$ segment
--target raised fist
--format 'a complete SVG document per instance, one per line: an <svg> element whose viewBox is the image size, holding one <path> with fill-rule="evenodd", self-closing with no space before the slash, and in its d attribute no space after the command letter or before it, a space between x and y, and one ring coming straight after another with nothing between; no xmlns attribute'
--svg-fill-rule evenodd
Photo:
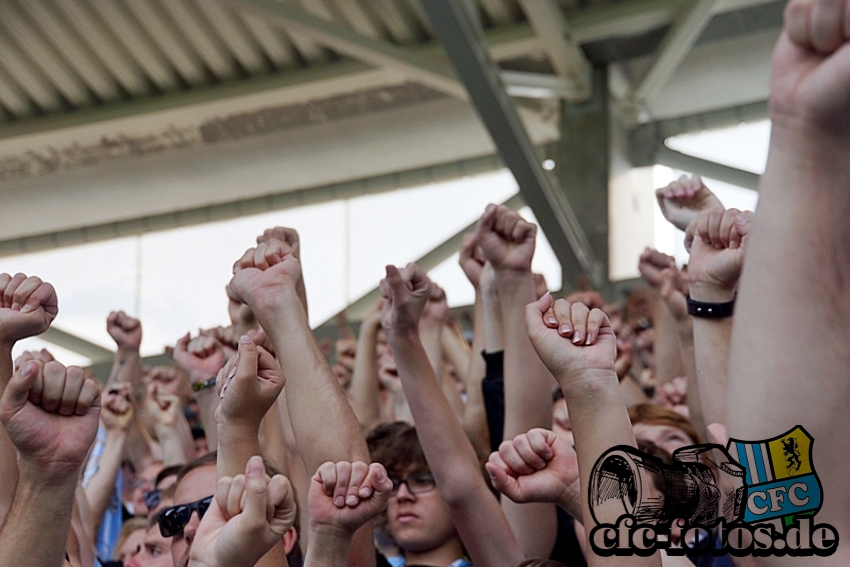
<svg viewBox="0 0 850 567"><path fill-rule="evenodd" d="M101 420L105 429L109 431L115 430L120 431L126 431L132 422L133 414L133 408L131 387L129 383L121 383L113 386L103 392L102 397L102 401Z"/></svg>
<svg viewBox="0 0 850 567"><path fill-rule="evenodd" d="M581 504L580 499L579 473L575 450L552 431L544 429L532 429L528 433L519 435L513 439L502 442L498 451L491 454L485 467L495 488L517 503L533 502L571 503L568 511L576 517L580 517Z"/></svg>
<svg viewBox="0 0 850 567"><path fill-rule="evenodd" d="M285 377L273 356L264 349L255 345L246 335L240 339L238 354L230 359L218 375L216 384L221 400L216 412L216 420L220 423L228 425L247 425L253 427L259 427L261 421L279 395L285 384Z"/></svg>
<svg viewBox="0 0 850 567"><path fill-rule="evenodd" d="M297 510L292 487L288 479L280 474L270 478L266 473L261 456L252 456L246 465L245 474L234 477L224 477L219 480L215 496L197 529L190 552L190 565L203 565L207 567L230 567L254 564L273 547L294 524Z"/></svg>
<svg viewBox="0 0 850 567"><path fill-rule="evenodd" d="M34 276L28 277L20 272L13 277L3 272L0 276L0 344L10 346L22 339L38 335L47 330L58 313L58 300L53 286Z"/></svg>
<svg viewBox="0 0 850 567"><path fill-rule="evenodd" d="M656 195L660 209L666 220L683 232L687 227L697 216L701 211L722 207L722 202L704 185L700 176L696 175L689 179L684 174L677 180L672 182L667 186L656 191Z"/></svg>
<svg viewBox="0 0 850 567"><path fill-rule="evenodd" d="M483 254L483 252L478 245L475 233L464 235L459 252L459 265L468 279L475 289L479 288L481 275L486 259Z"/></svg>
<svg viewBox="0 0 850 567"><path fill-rule="evenodd" d="M850 0L790 0L786 6L784 28L773 54L771 97L771 117L775 124L811 124L825 131L847 132L850 127L850 99L847 95L850 90L850 51L842 48L850 38Z"/></svg>
<svg viewBox="0 0 850 567"><path fill-rule="evenodd" d="M139 320L128 315L122 311L112 311L107 319L107 331L116 343L119 349L136 350L140 348L142 333L141 325Z"/></svg>
<svg viewBox="0 0 850 567"><path fill-rule="evenodd" d="M229 285L236 299L250 306L256 312L258 307L273 305L285 289L294 290L301 278L301 267L298 258L292 253L278 240L270 240L246 251L242 258L235 263L233 269L234 276Z"/></svg>
<svg viewBox="0 0 850 567"><path fill-rule="evenodd" d="M75 367L68 368L57 362L42 363L36 360L27 361L14 375L0 398L0 420L20 455L22 464L32 465L34 471L50 480L62 480L68 476L78 474L97 433L101 406L100 390L96 381L87 377L83 369Z"/></svg>
<svg viewBox="0 0 850 567"><path fill-rule="evenodd" d="M661 273L664 269L676 267L675 259L671 256L650 248L646 248L639 258L638 268L641 275L648 285L654 289L658 290L662 284Z"/></svg>
<svg viewBox="0 0 850 567"><path fill-rule="evenodd" d="M386 277L380 282L380 293L384 301L382 305L382 327L388 334L418 329L419 322L427 301L431 294L432 284L424 272L416 264L410 263L401 272L393 265L386 266Z"/></svg>
<svg viewBox="0 0 850 567"><path fill-rule="evenodd" d="M213 336L205 336L191 344L190 336L188 333L176 343L172 356L175 363L185 373L191 384L206 380L218 374L225 362L224 353L220 344Z"/></svg>
<svg viewBox="0 0 850 567"><path fill-rule="evenodd" d="M311 480L308 497L309 514L311 526L325 526L341 530L352 535L357 529L380 513L386 508L393 486L383 466L378 463L367 464L362 462L326 462L320 466Z"/></svg>
<svg viewBox="0 0 850 567"><path fill-rule="evenodd" d="M300 239L296 230L288 227L273 227L275 228L266 229L263 234L256 238L257 245L267 243L273 240L277 240L285 246L286 251L300 260Z"/></svg>
<svg viewBox="0 0 850 567"><path fill-rule="evenodd" d="M606 313L599 309L590 309L582 303L570 303L562 298L554 302L551 295L547 294L537 301L526 306L526 321L529 337L536 352L562 386L566 383L578 378L586 371L610 371L611 375L615 374L616 340Z"/></svg>
<svg viewBox="0 0 850 567"><path fill-rule="evenodd" d="M736 209L714 209L710 211L703 211L687 230L685 243L691 255L688 267L688 275L689 287L695 299L713 301L728 301L732 299L742 270L746 252L746 244L753 216L751 212L742 212ZM711 293L706 298L701 294L705 292Z"/></svg>
<svg viewBox="0 0 850 567"><path fill-rule="evenodd" d="M537 227L533 224L527 222L516 212L506 207L490 204L480 218L475 235L484 255L496 271L503 270L509 270L530 271L534 252Z"/></svg>

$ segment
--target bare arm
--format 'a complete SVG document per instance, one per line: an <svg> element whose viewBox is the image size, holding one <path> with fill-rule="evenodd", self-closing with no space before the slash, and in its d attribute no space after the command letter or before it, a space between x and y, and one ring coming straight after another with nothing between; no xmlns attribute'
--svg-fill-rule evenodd
<svg viewBox="0 0 850 567"><path fill-rule="evenodd" d="M377 333L380 327L380 314L377 312L364 318L361 323L357 346L351 383L351 391L353 398L352 407L359 423L364 431L368 431L380 422L380 411L378 397L379 393L376 362Z"/></svg>
<svg viewBox="0 0 850 567"><path fill-rule="evenodd" d="M688 228L686 241L691 253L688 275L690 297L696 301L722 303L733 301L744 261L752 213L742 213L736 209L703 211ZM727 418L726 403L728 364L733 317L710 318L693 316L694 349L698 384L705 423L726 423Z"/></svg>
<svg viewBox="0 0 850 567"><path fill-rule="evenodd" d="M555 385L551 375L533 349L525 328L525 306L536 299L531 263L535 247L536 227L522 219L517 213L504 207L489 206L479 221L476 235L485 256L493 268L501 315L501 328L504 333L504 383L505 417L503 439L507 441L534 428L552 428L552 391ZM530 557L549 557L555 541L557 525L555 506L549 503L518 503L505 498L501 505L526 555Z"/></svg>
<svg viewBox="0 0 850 567"><path fill-rule="evenodd" d="M85 495L91 510L93 529L96 534L115 489L116 481L123 457L125 443L128 437L128 430L133 420L134 412L132 407L130 385L126 384L118 388L108 390L104 395L102 401L101 421L106 431L106 442L98 463L98 467L85 489Z"/></svg>
<svg viewBox="0 0 850 567"><path fill-rule="evenodd" d="M553 304L551 296L547 295L526 307L526 318L529 337L537 353L559 382L567 403L574 435L581 487L581 502L583 523L589 534L596 525L589 508L588 490L592 467L606 450L618 445L636 446L629 418L621 396L614 364L616 353L616 340L606 315L599 309L590 310L582 303L570 303L562 299ZM623 559L618 557L602 558L589 551L588 560L591 565L623 565ZM635 557L628 562L629 566L646 565L660 565L660 555L656 555L647 558ZM568 333L562 328L565 324L571 329ZM575 340L576 333L585 339Z"/></svg>
<svg viewBox="0 0 850 567"><path fill-rule="evenodd" d="M772 127L767 168L761 179L758 213L753 225L737 302L730 359L728 393L729 433L732 438L758 440L777 436L800 423L816 441L815 464L823 490L823 506L816 519L834 526L844 541L850 536L850 487L847 482L846 438L850 433L850 394L847 381L850 305L846 299L850 270L846 255L850 244L847 220L850 209L850 136L848 86L850 82L850 54L845 23L850 9L848 2L791 0L785 10L785 27L774 51L770 109ZM840 546L829 562L842 565L850 560L849 548ZM763 564L794 565L793 558L773 558Z"/></svg>
<svg viewBox="0 0 850 567"><path fill-rule="evenodd" d="M675 268L676 264L674 258L653 249L647 249L641 254L639 262L639 271L653 293L653 327L655 331L654 352L656 385L660 385L684 374L676 321L668 306L659 296L661 285L661 271L666 268Z"/></svg>
<svg viewBox="0 0 850 567"><path fill-rule="evenodd" d="M107 331L116 343L117 348L108 384L128 382L135 388L139 387L142 374L140 347L142 336L142 328L139 320L128 315L122 311L111 312L107 319Z"/></svg>
<svg viewBox="0 0 850 567"><path fill-rule="evenodd" d="M3 273L0 277L0 395L4 391L13 374L12 348L19 340L42 333L48 328L58 313L58 301L53 287L36 276L28 277L20 273L13 276ZM0 526L11 506L15 488L18 481L18 456L14 445L4 429L0 428Z"/></svg>
<svg viewBox="0 0 850 567"><path fill-rule="evenodd" d="M234 268L235 274L230 286L239 298L250 306L271 340L287 378L287 397L291 422L300 453L308 471L315 471L323 462L344 460L353 461L369 461L368 450L357 420L310 329L307 318L296 289L300 276L300 263L278 243L272 240L248 251ZM374 550L369 530L361 530L355 535L350 565L370 565L374 563ZM334 430L334 436L326 435L330 427Z"/></svg>
<svg viewBox="0 0 850 567"><path fill-rule="evenodd" d="M502 565L522 558L522 552L512 533L496 499L492 497L480 473L475 452L442 392L419 337L419 319L430 291L430 283L422 271L412 263L402 273L392 266L387 266L387 278L381 282L381 293L385 300L382 321L383 326L387 331L390 343L417 427L417 434L441 495L450 509L455 526L474 563L479 566Z"/></svg>
<svg viewBox="0 0 850 567"><path fill-rule="evenodd" d="M73 501L77 484L87 453L97 433L100 407L99 388L95 381L86 379L82 369L65 367L55 362L43 363L30 360L13 376L0 398L0 422L20 454L21 476L9 514L0 534L0 565L18 565L25 558L26 564L33 567L57 567L62 564L71 522ZM40 396L35 394L35 387L41 390ZM29 399L38 399L38 406ZM74 388L62 387L74 383Z"/></svg>

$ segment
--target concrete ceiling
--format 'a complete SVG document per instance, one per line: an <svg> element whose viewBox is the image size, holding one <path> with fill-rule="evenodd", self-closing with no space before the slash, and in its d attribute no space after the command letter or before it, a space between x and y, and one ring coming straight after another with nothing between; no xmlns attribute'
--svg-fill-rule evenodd
<svg viewBox="0 0 850 567"><path fill-rule="evenodd" d="M417 0L0 0L0 255L10 255L230 218L255 212L416 185L428 180L498 167L494 146ZM533 143L544 144L558 140L560 107L587 97L589 68L606 64L617 117L638 141L633 161L638 165L681 159L659 144L668 135L766 117L770 53L780 31L783 0L464 0L485 41Z"/></svg>

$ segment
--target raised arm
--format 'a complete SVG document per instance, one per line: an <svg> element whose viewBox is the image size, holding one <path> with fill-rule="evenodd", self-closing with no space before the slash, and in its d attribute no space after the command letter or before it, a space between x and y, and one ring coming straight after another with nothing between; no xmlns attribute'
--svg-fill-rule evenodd
<svg viewBox="0 0 850 567"><path fill-rule="evenodd" d="M188 567L254 567L273 547L279 543L292 526L296 517L296 507L293 491L288 479L284 475L267 476L261 456L252 456L245 464L244 472L234 477L220 477L214 498L196 531L190 553Z"/></svg>
<svg viewBox="0 0 850 567"><path fill-rule="evenodd" d="M522 552L496 500L489 491L480 471L474 449L445 397L428 359L419 336L419 321L430 291L431 284L426 275L415 264L410 264L401 272L393 266L387 266L387 276L381 283L381 294L384 299L382 325L386 331L404 389L417 426L417 434L440 494L449 507L455 527L474 563L482 567L500 565L523 558Z"/></svg>
<svg viewBox="0 0 850 567"><path fill-rule="evenodd" d="M376 311L369 314L362 320L359 332L350 389L352 396L352 406L358 421L364 431L368 431L380 422L380 410L378 397L379 393L377 371L377 335L380 328L380 312Z"/></svg>
<svg viewBox="0 0 850 567"><path fill-rule="evenodd" d="M94 533L97 533L104 514L115 491L116 478L120 469L129 430L134 416L131 387L129 383L115 385L106 390L102 398L101 422L106 432L106 441L98 462L97 470L91 478L85 488L85 495L91 510Z"/></svg>
<svg viewBox="0 0 850 567"><path fill-rule="evenodd" d="M250 306L270 339L287 378L287 399L290 418L300 454L308 471L315 471L323 462L344 460L353 461L369 461L368 450L353 411L309 327L307 316L298 293L301 270L299 261L288 249L285 243L269 240L246 252L234 267L234 276L229 285L239 299ZM355 536L351 564L370 565L375 562L370 530L362 530Z"/></svg>
<svg viewBox="0 0 850 567"><path fill-rule="evenodd" d="M240 339L238 352L218 374L218 390L221 401L216 413L218 425L218 447L217 470L219 478L225 476L232 477L241 473L252 455L260 454L259 434L261 422L283 389L286 381L275 359L265 350L253 344L246 334Z"/></svg>
<svg viewBox="0 0 850 567"><path fill-rule="evenodd" d="M850 434L850 392L847 382L850 306L846 296L850 279L848 216L850 209L850 88L850 2L831 0L791 0L786 6L784 28L773 53L770 113L772 124L767 167L760 180L758 212L753 224L734 317L727 400L730 438L748 440L769 439L801 424L814 439L813 465L822 486L823 506L816 518L837 528L842 542L850 539L850 486L847 482L847 439ZM834 556L818 564L848 564L850 547L839 545ZM800 562L790 557L762 560L765 565L794 565Z"/></svg>
<svg viewBox="0 0 850 567"><path fill-rule="evenodd" d="M13 276L0 273L0 395L12 377L13 370L12 349L19 340L40 334L48 329L58 313L58 301L53 287L36 276L28 277L20 273ZM0 428L0 526L11 505L14 490L18 477L17 458L15 448L4 430Z"/></svg>
<svg viewBox="0 0 850 567"><path fill-rule="evenodd" d="M568 406L580 472L582 516L588 534L596 526L589 509L588 488L592 467L606 450L618 445L637 446L628 415L622 398L615 369L616 339L607 317L599 308L591 310L582 303L570 303L562 299L555 303L549 294L526 307L526 320L529 337L537 353L559 382ZM590 565L623 565L624 559L616 557L601 558L588 549L588 561ZM628 561L630 566L660 565L660 557L656 555L646 558L636 557Z"/></svg>
<svg viewBox="0 0 850 567"><path fill-rule="evenodd" d="M357 530L385 509L393 487L384 467L378 463L367 464L360 462L350 463L346 462L332 463L324 463L317 471L310 482L309 495L309 529L311 545L305 560L305 567L337 567L347 563L353 535ZM337 501L338 495L344 495L344 502Z"/></svg>
<svg viewBox="0 0 850 567"><path fill-rule="evenodd" d="M214 415L220 401L215 386L217 375L224 365L225 361L224 350L215 338L211 336L203 337L203 341L199 348L190 347L190 337L188 333L177 341L172 355L175 365L182 370L191 385L199 407L200 415L209 447L218 447L218 433Z"/></svg>
<svg viewBox="0 0 850 567"><path fill-rule="evenodd" d="M555 385L551 375L534 351L524 327L526 305L537 299L531 264L535 249L536 227L508 208L489 205L479 221L476 235L487 261L492 265L501 313L504 336L504 393L505 413L503 439L507 441L534 428L552 428L552 391ZM502 507L526 555L532 557L549 557L557 534L555 507L547 503L520 504L504 498Z"/></svg>
<svg viewBox="0 0 850 567"><path fill-rule="evenodd" d="M687 229L686 244L691 254L688 267L689 295L691 300L706 303L734 303L738 282L744 262L752 213L743 213L735 209L702 211ZM726 403L728 362L733 319L730 313L720 317L705 316L697 306L692 308L695 359L698 385L704 423L727 423Z"/></svg>
<svg viewBox="0 0 850 567"><path fill-rule="evenodd" d="M107 318L107 331L116 343L117 348L108 382L110 385L119 382L129 382L135 388L139 386L142 373L140 346L142 338L142 328L139 320L130 316L122 311L112 311Z"/></svg>
<svg viewBox="0 0 850 567"><path fill-rule="evenodd" d="M722 207L721 201L704 185L699 175L694 175L690 179L683 174L679 179L656 191L656 196L660 208L666 220L683 232L691 222L696 219L700 212Z"/></svg>
<svg viewBox="0 0 850 567"><path fill-rule="evenodd" d="M664 269L676 267L675 259L656 250L647 248L640 256L638 268L642 277L652 291L653 303L652 311L654 334L654 346L653 350L655 363L654 374L656 385L661 385L684 373L678 330L675 318L666 302L660 300L660 290L662 283L661 274Z"/></svg>
<svg viewBox="0 0 850 567"><path fill-rule="evenodd" d="M94 380L86 379L82 368L67 368L56 362L28 361L11 379L0 398L0 421L19 454L21 473L13 503L0 534L0 565L18 565L25 558L26 565L33 567L57 567L62 564L71 521L74 495L83 464L97 432L100 407L99 387Z"/></svg>

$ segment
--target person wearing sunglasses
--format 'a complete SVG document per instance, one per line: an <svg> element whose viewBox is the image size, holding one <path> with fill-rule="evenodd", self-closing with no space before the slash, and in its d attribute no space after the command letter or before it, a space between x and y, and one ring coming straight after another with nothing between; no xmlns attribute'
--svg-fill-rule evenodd
<svg viewBox="0 0 850 567"><path fill-rule="evenodd" d="M171 538L171 556L174 567L189 567L193 543L202 520L211 507L217 487L216 453L210 453L186 465L179 474L174 498L174 505L161 511L158 517L158 525L161 536ZM276 556L278 565L286 564L290 553L294 560L300 560L300 551L297 547L297 526L293 523L264 557ZM277 472L266 463L266 475L273 478Z"/></svg>

